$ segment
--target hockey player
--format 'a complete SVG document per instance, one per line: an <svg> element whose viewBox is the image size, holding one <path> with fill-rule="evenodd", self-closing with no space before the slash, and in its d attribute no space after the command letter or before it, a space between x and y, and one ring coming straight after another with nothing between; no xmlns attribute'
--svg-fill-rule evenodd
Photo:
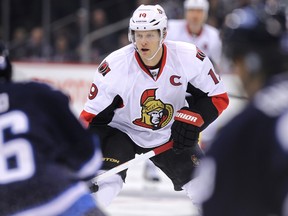
<svg viewBox="0 0 288 216"><path fill-rule="evenodd" d="M167 33L167 17L162 7L158 5L141 5L134 12L129 24L129 39L132 43L108 55L99 66L94 78L86 103L80 117L88 125L91 130L100 135L102 141L103 161L103 172L134 158L136 154L144 153L173 139L174 143L173 148L152 158L153 163L163 171L171 180L176 191L185 190L189 197L193 189L191 175L203 154L198 145L199 133L220 115L227 106L229 101L223 85L210 60L195 45L182 42L164 41ZM98 182L99 189L95 194L98 201L104 205L108 205L120 191L126 178L126 170L113 176ZM186 91L194 96L194 103L189 105L185 99Z"/></svg>
<svg viewBox="0 0 288 216"><path fill-rule="evenodd" d="M226 26L223 32L224 37L223 44L225 54L231 58L235 71L240 77L250 99L249 103L244 110L225 126L207 153L207 157L201 161L199 182L204 183L198 187L205 190L199 190L199 197L205 193L208 197L203 197L203 216L210 216L218 215L225 216L266 216L271 215L288 216L288 94L288 72L283 69L283 56L280 45L283 30L279 21L274 10L272 15L256 8L263 8L259 6L248 6L238 9L226 17Z"/></svg>
<svg viewBox="0 0 288 216"><path fill-rule="evenodd" d="M69 110L68 97L46 85L32 82L18 83L11 82L12 67L3 45L1 43L0 48L0 201L0 216L7 216L93 216L100 216L104 215L96 205L95 201L91 195L86 183L82 181L92 177L101 165L101 155L98 137L85 130L73 113Z"/></svg>
<svg viewBox="0 0 288 216"><path fill-rule="evenodd" d="M206 0L185 0L184 5L185 19L170 19L168 23L169 33L167 36L167 40L183 41L195 44L199 48L216 64L219 66L221 58L222 50L222 44L219 32L216 28L206 23L208 15L209 7L209 2Z"/></svg>

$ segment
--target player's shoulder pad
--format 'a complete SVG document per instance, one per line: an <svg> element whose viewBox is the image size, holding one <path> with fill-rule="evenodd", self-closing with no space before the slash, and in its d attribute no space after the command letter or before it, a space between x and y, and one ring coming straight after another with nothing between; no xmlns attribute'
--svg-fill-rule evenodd
<svg viewBox="0 0 288 216"><path fill-rule="evenodd" d="M40 82L30 81L32 82L29 82L23 83L23 89L27 90L28 92L29 98L37 98L37 100L42 101L46 101L50 100L61 101L67 103L69 102L69 98L68 97L65 93L49 84Z"/></svg>
<svg viewBox="0 0 288 216"><path fill-rule="evenodd" d="M118 71L126 67L124 66L129 64L129 56L133 55L135 50L133 45L131 44L128 45L123 47L113 52L106 57L99 65L96 71L104 77L109 74L115 74L112 76L115 76L120 73L113 73L115 71L116 72L120 72Z"/></svg>
<svg viewBox="0 0 288 216"><path fill-rule="evenodd" d="M196 45L191 43L179 41L168 41L170 40L166 41L166 45L171 49L175 51L180 59L184 58L185 59L190 58L190 60L191 60L197 57L198 52L201 51ZM203 59L201 58L202 62L206 56L204 53L201 53Z"/></svg>
<svg viewBox="0 0 288 216"><path fill-rule="evenodd" d="M190 52L194 50L194 51L196 50L196 46L194 44L186 42L180 41L165 40L165 44L167 45L169 49L173 49L178 52L184 51L183 52L187 51Z"/></svg>
<svg viewBox="0 0 288 216"><path fill-rule="evenodd" d="M286 74L279 74L271 79L262 89L257 92L254 98L254 102L253 102L257 108L267 115L272 117L276 117L288 111L288 99L287 95L288 89L288 75Z"/></svg>
<svg viewBox="0 0 288 216"><path fill-rule="evenodd" d="M169 21L168 19L168 29L170 30L169 28L171 28L171 32L172 30L173 32L173 28L170 27L172 27L176 26L177 27L183 25L185 25L186 21L183 19L170 19Z"/></svg>

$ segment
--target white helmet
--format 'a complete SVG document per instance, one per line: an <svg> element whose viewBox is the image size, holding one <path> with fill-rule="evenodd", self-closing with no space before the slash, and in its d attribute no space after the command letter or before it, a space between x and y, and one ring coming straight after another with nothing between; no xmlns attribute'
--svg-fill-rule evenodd
<svg viewBox="0 0 288 216"><path fill-rule="evenodd" d="M194 9L201 9L205 11L207 13L208 13L209 7L209 2L206 0L185 0L184 3L184 8L185 10Z"/></svg>
<svg viewBox="0 0 288 216"><path fill-rule="evenodd" d="M130 42L135 42L134 37L134 31L143 31L156 30L160 30L161 45L163 43L167 28L167 17L163 8L159 5L140 5L134 12L130 20L128 37Z"/></svg>

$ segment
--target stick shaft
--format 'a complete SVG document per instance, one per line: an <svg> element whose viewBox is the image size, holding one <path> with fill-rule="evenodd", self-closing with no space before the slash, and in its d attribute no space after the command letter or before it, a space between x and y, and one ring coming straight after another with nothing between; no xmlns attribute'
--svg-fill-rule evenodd
<svg viewBox="0 0 288 216"><path fill-rule="evenodd" d="M98 182L102 180L120 172L140 162L148 159L165 151L173 147L173 143L174 142L170 141L166 143L165 144L154 149L149 151L146 153L139 155L133 159L130 160L111 169L97 176L91 180L94 183Z"/></svg>

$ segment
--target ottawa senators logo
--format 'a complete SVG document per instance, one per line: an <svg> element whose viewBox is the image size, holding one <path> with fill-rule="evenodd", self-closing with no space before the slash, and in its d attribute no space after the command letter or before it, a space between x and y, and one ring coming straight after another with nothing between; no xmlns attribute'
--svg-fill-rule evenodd
<svg viewBox="0 0 288 216"><path fill-rule="evenodd" d="M107 61L104 61L98 68L98 72L102 74L104 77L108 72L112 71L111 70Z"/></svg>
<svg viewBox="0 0 288 216"><path fill-rule="evenodd" d="M143 92L140 100L140 104L142 107L141 114L141 118L135 119L133 122L133 124L143 127L152 129L153 130L157 130L164 127L169 123L172 118L173 114L173 109L172 105L168 104L164 104L160 99L156 99L156 90L158 89L148 89Z"/></svg>

